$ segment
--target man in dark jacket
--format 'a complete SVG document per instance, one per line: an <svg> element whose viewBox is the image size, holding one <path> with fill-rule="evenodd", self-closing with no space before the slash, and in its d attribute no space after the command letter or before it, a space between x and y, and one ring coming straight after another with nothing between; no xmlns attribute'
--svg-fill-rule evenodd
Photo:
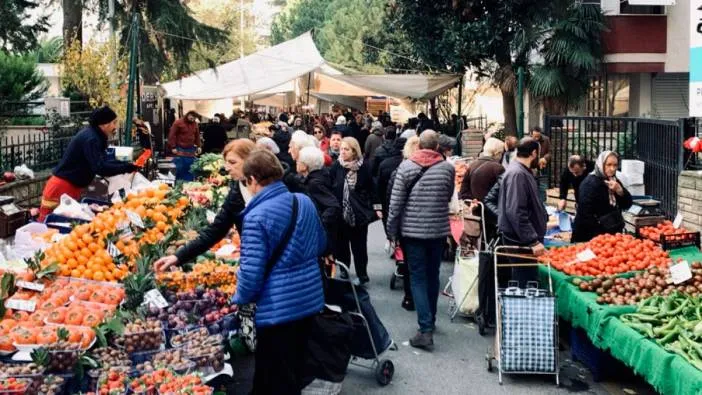
<svg viewBox="0 0 702 395"><path fill-rule="evenodd" d="M446 239L450 234L449 215L449 204L454 192L455 169L453 165L445 161L442 155L437 152L439 145L439 134L432 130L427 130L420 135L419 149L407 160L401 163L397 170L390 201L387 224L388 238L392 240L400 239L410 271L411 287L418 318L419 330L409 343L414 347L432 349L437 307L438 295L440 290L439 277L440 264Z"/></svg>
<svg viewBox="0 0 702 395"><path fill-rule="evenodd" d="M582 182L588 174L590 174L594 169L594 162L585 160L581 155L574 155L569 158L568 167L564 169L561 175L559 187L559 198L558 209L562 211L566 208L568 192L571 187L574 189L574 195L577 206L579 198L579 189Z"/></svg>
<svg viewBox="0 0 702 395"><path fill-rule="evenodd" d="M407 139L397 137L396 128L388 128L384 130L383 144L376 148L372 165L372 173L375 179L377 178L380 165L385 159L399 155L401 158L402 154L402 150ZM400 139L402 145L398 146Z"/></svg>
<svg viewBox="0 0 702 395"><path fill-rule="evenodd" d="M289 153L289 146L292 134L292 128L289 127L287 123L288 117L286 113L281 113L279 117L279 121L275 128L272 139L275 141L279 149L277 156L280 161L293 169L295 165L291 155Z"/></svg>
<svg viewBox="0 0 702 395"><path fill-rule="evenodd" d="M545 253L543 241L546 230L547 214L539 195L539 189L531 169L538 163L539 155L539 143L532 138L528 137L522 139L517 148L517 155L514 161L509 165L502 178L498 207L499 211L498 226L503 235L505 245L525 247L530 247L534 255L539 256ZM520 281L520 286L525 286L527 281L536 280L537 274L536 267L515 267L513 271L513 279Z"/></svg>
<svg viewBox="0 0 702 395"><path fill-rule="evenodd" d="M203 144L203 153L221 153L227 141L227 136L225 128L221 125L219 116L214 116L211 123L208 125L203 134L204 143Z"/></svg>
<svg viewBox="0 0 702 395"><path fill-rule="evenodd" d="M347 121L345 116L341 115L339 115L337 119L335 124L332 129L333 131L335 130L341 132L342 137L356 137L354 134L352 129L347 125Z"/></svg>
<svg viewBox="0 0 702 395"><path fill-rule="evenodd" d="M383 156L376 155L373 165L374 169L377 163L378 165L376 171L376 179L377 195L382 205L383 215L383 223L386 224L389 205L389 195L388 187L392 174L398 167L403 160L404 160L402 150L406 141L407 140L399 138L394 141L389 141L392 145L387 152L383 150ZM378 148L376 151L379 151L385 147L385 145Z"/></svg>
<svg viewBox="0 0 702 395"><path fill-rule="evenodd" d="M59 205L61 195L65 194L77 200L79 200L82 189L90 185L97 174L106 177L137 171L138 167L132 163L109 159L106 152L108 141L112 139L116 129L117 115L108 107L102 107L93 111L90 117L90 125L79 132L72 138L59 163L53 170L52 175L45 185L42 196L39 219L41 221Z"/></svg>
<svg viewBox="0 0 702 395"><path fill-rule="evenodd" d="M384 138L385 133L381 123L377 121L373 122L370 135L368 135L365 141L363 151L365 160L373 161L377 149L383 144ZM394 132L394 127L390 127L391 128Z"/></svg>

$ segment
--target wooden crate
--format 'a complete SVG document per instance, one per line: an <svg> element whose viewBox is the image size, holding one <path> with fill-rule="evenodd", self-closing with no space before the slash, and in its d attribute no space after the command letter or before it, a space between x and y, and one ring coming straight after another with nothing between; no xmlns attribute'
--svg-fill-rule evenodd
<svg viewBox="0 0 702 395"><path fill-rule="evenodd" d="M10 237L14 235L17 229L23 226L27 223L28 213L27 209L19 209L19 211L8 215L2 210L0 208L0 239Z"/></svg>

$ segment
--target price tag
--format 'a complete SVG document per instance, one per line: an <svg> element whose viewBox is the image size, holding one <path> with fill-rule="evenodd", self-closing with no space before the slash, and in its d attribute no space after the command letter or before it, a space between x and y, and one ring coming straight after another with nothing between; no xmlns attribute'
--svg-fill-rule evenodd
<svg viewBox="0 0 702 395"><path fill-rule="evenodd" d="M120 238L123 239L129 238L133 236L135 236L134 235L129 225L129 222L123 222L117 225L117 229L120 234Z"/></svg>
<svg viewBox="0 0 702 395"><path fill-rule="evenodd" d="M33 282L29 282L21 280L17 280L15 284L17 287L36 291L41 292L43 291L45 287L44 284L37 283Z"/></svg>
<svg viewBox="0 0 702 395"><path fill-rule="evenodd" d="M140 216L136 213L132 211L126 210L126 214L130 222L134 225L142 229L146 228Z"/></svg>
<svg viewBox="0 0 702 395"><path fill-rule="evenodd" d="M596 258L596 256L592 250L588 248L581 252L576 255L577 260L581 262L586 262Z"/></svg>
<svg viewBox="0 0 702 395"><path fill-rule="evenodd" d="M149 304L161 309L168 307L168 303L161 293L156 289L152 289L144 294L144 301Z"/></svg>
<svg viewBox="0 0 702 395"><path fill-rule="evenodd" d="M670 267L670 272L673 283L677 285L686 281L693 277L692 275L688 261L682 261Z"/></svg>
<svg viewBox="0 0 702 395"><path fill-rule="evenodd" d="M210 224L214 222L216 215L213 211L209 210L207 210L206 213L206 218L208 222Z"/></svg>
<svg viewBox="0 0 702 395"><path fill-rule="evenodd" d="M5 303L5 307L11 309L16 310L20 310L30 312L34 312L36 307L36 301L32 300L8 299Z"/></svg>
<svg viewBox="0 0 702 395"><path fill-rule="evenodd" d="M683 217L682 213L678 213L675 218L673 222L673 226L675 229L679 229L681 226L683 221Z"/></svg>
<svg viewBox="0 0 702 395"><path fill-rule="evenodd" d="M114 258L118 257L118 256L122 255L121 251L111 242L110 241L107 245L107 250L108 254Z"/></svg>
<svg viewBox="0 0 702 395"><path fill-rule="evenodd" d="M641 212L643 208L642 206L634 205L632 205L627 212L635 216L639 215Z"/></svg>

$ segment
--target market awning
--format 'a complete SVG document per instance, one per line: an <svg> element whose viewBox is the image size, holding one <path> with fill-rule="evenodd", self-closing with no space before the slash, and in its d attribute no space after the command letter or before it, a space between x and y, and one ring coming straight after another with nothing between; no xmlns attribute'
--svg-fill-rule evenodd
<svg viewBox="0 0 702 395"><path fill-rule="evenodd" d="M416 74L395 74L369 75L342 75L328 76L332 79L344 82L357 88L361 88L387 96L398 98L429 99L434 97L455 86L460 80L461 76L456 74L438 74L434 75Z"/></svg>
<svg viewBox="0 0 702 395"><path fill-rule="evenodd" d="M278 86L293 80L316 69L325 63L308 32L296 38L260 51L235 61L224 64L217 67L197 72L193 75L176 81L166 83L161 86L167 91L166 97L185 100L204 100L240 97L255 94Z"/></svg>

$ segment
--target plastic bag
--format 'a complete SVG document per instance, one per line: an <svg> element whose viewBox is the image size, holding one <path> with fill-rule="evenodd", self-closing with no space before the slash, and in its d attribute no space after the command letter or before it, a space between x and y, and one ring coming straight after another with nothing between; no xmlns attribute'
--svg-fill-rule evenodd
<svg viewBox="0 0 702 395"><path fill-rule="evenodd" d="M95 213L92 212L88 206L80 203L66 194L63 194L60 199L60 205L52 212L55 214L70 218L79 219L90 221L95 218Z"/></svg>
<svg viewBox="0 0 702 395"><path fill-rule="evenodd" d="M451 287L456 303L460 303L468 290L470 292L463 303L459 308L460 313L469 315L475 313L479 306L478 288L479 258L477 254L475 256L464 258L459 256L456 261L451 282ZM471 287L475 280L475 284Z"/></svg>
<svg viewBox="0 0 702 395"><path fill-rule="evenodd" d="M15 232L13 251L17 257L24 259L32 257L36 251L45 251L51 244L33 236L36 234L46 233L49 229L44 223L32 222L21 227Z"/></svg>
<svg viewBox="0 0 702 395"><path fill-rule="evenodd" d="M34 172L24 164L21 165L14 168L14 172L17 178L21 180L24 179L34 179Z"/></svg>

